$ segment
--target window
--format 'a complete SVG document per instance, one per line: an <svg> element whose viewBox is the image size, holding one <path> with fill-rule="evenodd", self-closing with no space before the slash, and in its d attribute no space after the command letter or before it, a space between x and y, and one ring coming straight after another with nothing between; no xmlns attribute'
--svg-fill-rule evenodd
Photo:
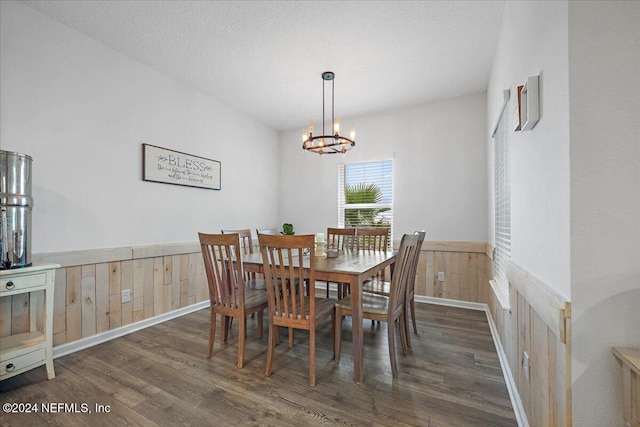
<svg viewBox="0 0 640 427"><path fill-rule="evenodd" d="M494 226L495 233L494 238L494 279L492 285L503 307L508 308L509 302L508 282L506 276L506 263L511 258L510 199L510 175L509 156L507 108L504 108L497 125L493 136L494 142Z"/></svg>
<svg viewBox="0 0 640 427"><path fill-rule="evenodd" d="M378 161L338 165L338 227L389 227L389 245L392 246L393 236L393 181L392 160Z"/></svg>

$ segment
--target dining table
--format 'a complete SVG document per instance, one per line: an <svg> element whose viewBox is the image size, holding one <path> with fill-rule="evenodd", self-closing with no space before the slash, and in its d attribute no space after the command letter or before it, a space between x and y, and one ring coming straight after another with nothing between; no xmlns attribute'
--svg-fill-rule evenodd
<svg viewBox="0 0 640 427"><path fill-rule="evenodd" d="M349 284L352 310L352 333L354 349L354 381L362 384L364 376L363 368L364 360L363 337L362 298L362 286L365 281L388 267L394 268L396 253L391 251L348 250L340 252L336 258L330 258L325 255L315 256L315 281L320 281ZM264 268L261 252L243 255L243 269L249 272L264 273ZM303 262L303 267L309 269L309 263Z"/></svg>

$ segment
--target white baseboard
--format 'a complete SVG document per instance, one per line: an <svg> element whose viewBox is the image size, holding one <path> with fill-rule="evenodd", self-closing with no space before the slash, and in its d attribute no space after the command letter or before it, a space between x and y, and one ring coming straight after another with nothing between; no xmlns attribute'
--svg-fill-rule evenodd
<svg viewBox="0 0 640 427"><path fill-rule="evenodd" d="M469 309L481 311L486 311L487 305L483 303L469 302L449 299L415 295L415 301L421 303L426 303L447 306Z"/></svg>
<svg viewBox="0 0 640 427"><path fill-rule="evenodd" d="M53 359L61 357L111 340L131 333L166 321L175 318L209 307L210 304L209 299L201 302L150 318L85 338L57 346L53 348Z"/></svg>
<svg viewBox="0 0 640 427"><path fill-rule="evenodd" d="M499 360L514 412L519 427L529 427L527 417L512 374L510 370L507 357L503 347L496 327L487 304L483 303L478 303L415 295L415 301L419 303L425 303L483 311L485 312Z"/></svg>
<svg viewBox="0 0 640 427"><path fill-rule="evenodd" d="M489 308L485 303L485 310L487 318L502 370L503 374L517 422L519 427L529 427L528 420L512 374L509 367L508 360L500 339L497 329L490 312Z"/></svg>

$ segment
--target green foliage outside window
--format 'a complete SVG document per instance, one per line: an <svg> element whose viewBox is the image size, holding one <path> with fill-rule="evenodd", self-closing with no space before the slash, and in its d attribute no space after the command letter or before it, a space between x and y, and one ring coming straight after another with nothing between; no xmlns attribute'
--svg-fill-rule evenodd
<svg viewBox="0 0 640 427"><path fill-rule="evenodd" d="M390 227L389 219L379 214L392 210L389 208L351 208L345 207L345 227ZM345 188L345 205L354 204L377 204L381 202L383 197L381 189L375 184L358 183L360 184L348 185Z"/></svg>

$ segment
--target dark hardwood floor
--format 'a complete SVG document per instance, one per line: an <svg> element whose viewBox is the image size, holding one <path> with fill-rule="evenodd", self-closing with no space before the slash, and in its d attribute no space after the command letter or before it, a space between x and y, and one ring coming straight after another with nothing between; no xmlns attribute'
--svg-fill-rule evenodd
<svg viewBox="0 0 640 427"><path fill-rule="evenodd" d="M317 387L308 388L308 334L297 330L294 348L289 350L284 329L281 344L276 348L272 377L265 377L267 332L261 341L257 336L257 319L250 319L244 369L237 369L237 326L233 329L229 344L223 345L216 339L213 358L206 358L209 323L209 309L193 313L55 360L56 378L48 382L45 368L41 367L0 382L0 402L48 404L59 413L0 414L0 426L32 426L49 425L72 426L132 425L185 426L267 425L278 426L328 425L511 426L517 425L484 312L417 303L419 336L412 333L412 348L404 358L398 345L398 379L392 379L387 350L386 324L373 326L366 320L364 331L365 353L365 382L359 385L353 382L351 330L350 317L344 321L341 364L333 362L329 322L317 332ZM109 412L96 413L96 404L109 408Z"/></svg>

